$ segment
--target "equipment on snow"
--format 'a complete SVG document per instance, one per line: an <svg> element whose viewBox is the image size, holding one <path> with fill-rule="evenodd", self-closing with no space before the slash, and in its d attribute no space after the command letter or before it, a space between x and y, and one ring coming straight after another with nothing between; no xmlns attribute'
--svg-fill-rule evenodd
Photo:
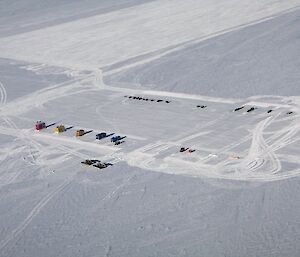
<svg viewBox="0 0 300 257"><path fill-rule="evenodd" d="M97 140L100 140L106 137L108 135L104 132L97 134L96 137Z"/></svg>
<svg viewBox="0 0 300 257"><path fill-rule="evenodd" d="M99 162L95 164L92 166L100 169L108 168L107 167L108 165L104 163Z"/></svg>
<svg viewBox="0 0 300 257"><path fill-rule="evenodd" d="M246 111L248 112L248 113L255 110L256 109L258 109L256 107L252 107Z"/></svg>
<svg viewBox="0 0 300 257"><path fill-rule="evenodd" d="M77 130L75 134L76 137L79 137L84 135L85 133L86 132L82 129L78 130Z"/></svg>
<svg viewBox="0 0 300 257"><path fill-rule="evenodd" d="M100 162L99 160L92 160L88 159L86 160L81 162L81 163L86 165L90 165Z"/></svg>
<svg viewBox="0 0 300 257"><path fill-rule="evenodd" d="M38 131L43 129L47 127L46 126L45 122L39 121L37 121L35 125L35 129L38 130Z"/></svg>
<svg viewBox="0 0 300 257"><path fill-rule="evenodd" d="M111 138L111 142L113 142L113 143L119 140L121 140L121 136L115 136Z"/></svg>
<svg viewBox="0 0 300 257"><path fill-rule="evenodd" d="M66 129L64 125L61 125L57 126L54 130L54 132L58 134L59 133L66 131Z"/></svg>

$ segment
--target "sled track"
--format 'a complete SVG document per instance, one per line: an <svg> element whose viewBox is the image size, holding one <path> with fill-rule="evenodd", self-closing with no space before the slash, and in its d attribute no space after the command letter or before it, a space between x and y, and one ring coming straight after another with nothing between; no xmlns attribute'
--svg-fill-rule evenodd
<svg viewBox="0 0 300 257"><path fill-rule="evenodd" d="M9 127L13 129L19 131L13 136L17 136L20 140L24 142L24 144L28 146L31 152L31 148L35 149L37 153L38 151L39 153L40 149L43 149L41 145L35 141L30 139L31 138L26 137L21 129L19 129L15 123L10 119L6 117L2 117L2 118ZM36 163L36 161L32 154L32 159L33 163Z"/></svg>
<svg viewBox="0 0 300 257"><path fill-rule="evenodd" d="M274 149L274 151L278 150L283 147L287 146L287 145L298 141L299 140L299 136L298 138L294 136L300 131L300 129L299 122L295 122L295 124L286 128L286 129L280 134L284 136L281 137L270 146Z"/></svg>
<svg viewBox="0 0 300 257"><path fill-rule="evenodd" d="M250 162L246 165L247 169L251 170L255 170L260 168L264 165L265 161L264 159L258 158L260 159L256 159Z"/></svg>
<svg viewBox="0 0 300 257"><path fill-rule="evenodd" d="M3 105L5 105L7 101L7 93L5 88L2 82L0 80L0 96L1 94L0 101L0 106Z"/></svg>
<svg viewBox="0 0 300 257"><path fill-rule="evenodd" d="M265 166L264 173L271 174L275 174L281 170L281 164L274 152L274 148L268 146L263 137L263 132L266 127L272 122L273 118L274 117L270 117L258 123L253 133L252 143L248 154L245 159L242 163L241 167L238 169L239 173L251 173L256 171L260 169L266 165L269 161L271 165L268 170Z"/></svg>
<svg viewBox="0 0 300 257"><path fill-rule="evenodd" d="M3 252L3 250L9 243L11 241L20 235L27 227L32 221L41 211L54 197L67 188L67 186L72 182L70 181L66 181L57 187L51 192L41 199L38 204L34 207L24 221L20 223L18 227L11 232L0 244L0 252Z"/></svg>
<svg viewBox="0 0 300 257"><path fill-rule="evenodd" d="M57 99L60 98L73 95L95 89L91 87L82 87L81 82L87 79L77 78L71 80L48 87L37 91L8 103L2 111L7 115L18 115L22 114L35 107ZM2 102L6 102L6 92L4 86L0 86ZM22 106L22 108L15 108L15 106Z"/></svg>

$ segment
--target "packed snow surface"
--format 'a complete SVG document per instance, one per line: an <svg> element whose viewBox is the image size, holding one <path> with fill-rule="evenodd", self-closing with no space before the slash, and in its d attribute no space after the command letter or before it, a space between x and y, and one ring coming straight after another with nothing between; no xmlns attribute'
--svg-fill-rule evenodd
<svg viewBox="0 0 300 257"><path fill-rule="evenodd" d="M25 61L40 62L54 65L76 67L83 69L94 67L101 67L142 55L177 45L188 41L199 40L210 37L275 16L283 12L292 10L299 5L299 0L280 1L270 0L249 0L245 1L235 0L220 1L196 0L175 1L161 0L86 18L71 22L26 33L0 39L0 48L1 56Z"/></svg>
<svg viewBox="0 0 300 257"><path fill-rule="evenodd" d="M111 1L56 1L20 0L12 2L5 0L0 3L0 202L0 256L131 256L299 256L300 248L300 159L299 141L300 137L300 76L299 1L252 0L200 1L144 1L133 0ZM80 163L87 159L96 159L112 165L102 170ZM34 127L37 120L46 121L46 128L38 132ZM54 127L64 123L66 131L58 134L54 133ZM115 145L109 140L116 135L122 136L121 144ZM109 136L97 141L96 134L105 131ZM87 132L81 138L74 135L79 128Z"/></svg>

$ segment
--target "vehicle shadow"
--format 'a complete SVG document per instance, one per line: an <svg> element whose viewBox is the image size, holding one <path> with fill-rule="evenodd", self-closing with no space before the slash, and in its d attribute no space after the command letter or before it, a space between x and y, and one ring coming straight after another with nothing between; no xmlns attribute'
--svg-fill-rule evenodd
<svg viewBox="0 0 300 257"><path fill-rule="evenodd" d="M52 127L53 126L57 124L57 122L53 122L55 123L52 123L46 126L46 128Z"/></svg>
<svg viewBox="0 0 300 257"><path fill-rule="evenodd" d="M90 131L86 131L82 134L84 135L88 134L94 131L92 130L88 130Z"/></svg>

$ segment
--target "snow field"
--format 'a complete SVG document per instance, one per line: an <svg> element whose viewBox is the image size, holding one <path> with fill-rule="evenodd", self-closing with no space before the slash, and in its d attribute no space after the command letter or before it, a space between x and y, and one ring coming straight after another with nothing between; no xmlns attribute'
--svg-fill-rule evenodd
<svg viewBox="0 0 300 257"><path fill-rule="evenodd" d="M280 1L270 0L249 0L245 1L229 0L220 2L203 0L173 1L162 0L164 1L156 1L90 17L67 23L0 39L0 57L33 62L50 64L54 66L71 67L81 70L107 66L139 56L144 55L192 41L199 41L264 20L282 13L296 9L299 5L299 0Z"/></svg>
<svg viewBox="0 0 300 257"><path fill-rule="evenodd" d="M192 176L202 176L243 180L274 180L297 176L300 171L296 168L283 167L280 158L291 160L292 164L298 153L288 149L299 141L299 116L297 112L286 114L292 109L296 109L293 105L283 104L281 99L277 104L272 98L268 103L267 97L261 102L257 99L221 100L208 97L166 92L137 90L113 87L108 87L101 82L101 77L97 78L99 84L94 84L95 78L90 75L82 79L71 79L70 82L44 89L33 94L17 100L22 108L14 109L10 108L8 104L1 109L2 114L16 116L22 115L22 119L16 119L24 127L20 128L11 118L3 118L7 126L0 126L2 134L17 137L33 146L38 152L41 147L43 152L50 148L49 155L53 154L53 149L57 148L60 152L83 159L95 158L116 163L123 160L132 166L162 172ZM54 134L52 127L36 133L31 127L37 117L41 118L46 121L67 124L71 129L59 135ZM126 137L124 143L116 147L107 139L95 140L95 134L103 131ZM123 96L129 93L151 99L156 95L157 99L170 100L169 104L153 101L133 100ZM79 127L92 132L80 138L76 138L74 134ZM197 151L191 153L179 153L179 147L188 147ZM232 112L238 106L245 106L242 110ZM206 105L204 109L195 107L199 104ZM258 108L251 112L246 111L254 106ZM40 160L46 167L48 160ZM275 153L280 150L281 154L279 158ZM37 95L39 100L32 101ZM271 108L275 111L267 113ZM63 92L57 97L58 91Z"/></svg>
<svg viewBox="0 0 300 257"><path fill-rule="evenodd" d="M0 256L44 257L61 256L156 256L160 257L187 256L267 256L285 256L298 257L300 249L299 162L300 119L299 76L297 71L299 67L299 0L281 1L270 0L240 1L235 0L215 1L199 0L175 1L119 0L53 1L23 0L10 1L4 0L0 4L0 50ZM100 132L114 133L126 137L125 142L117 146L113 145L108 138L96 140L95 135ZM102 170L80 164L84 159L97 159L115 164ZM34 129L36 120L42 120L51 126L39 132ZM53 132L54 127L60 124L70 128L60 135ZM74 136L77 129L92 131L80 138ZM132 99L127 96L161 100L162 102ZM182 146L196 151L179 152Z"/></svg>

